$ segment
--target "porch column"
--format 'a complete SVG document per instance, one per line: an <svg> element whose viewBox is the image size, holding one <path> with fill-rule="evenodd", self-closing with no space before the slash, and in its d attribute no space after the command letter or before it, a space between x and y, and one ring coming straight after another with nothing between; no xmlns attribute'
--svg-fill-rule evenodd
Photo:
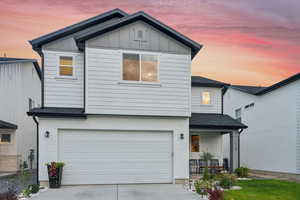
<svg viewBox="0 0 300 200"><path fill-rule="evenodd" d="M238 168L239 156L238 148L239 138L239 132L237 130L230 132L230 171L233 172L234 172L235 169Z"/></svg>

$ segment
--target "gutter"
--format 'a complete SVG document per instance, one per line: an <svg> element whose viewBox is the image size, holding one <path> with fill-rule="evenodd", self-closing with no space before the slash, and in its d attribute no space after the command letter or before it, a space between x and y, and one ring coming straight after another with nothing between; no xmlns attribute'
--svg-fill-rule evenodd
<svg viewBox="0 0 300 200"><path fill-rule="evenodd" d="M37 179L36 179L38 186L39 184L39 124L38 120L37 120L35 115L33 115L33 119L36 124L37 130L37 139L36 143L37 147L36 153L37 167Z"/></svg>
<svg viewBox="0 0 300 200"><path fill-rule="evenodd" d="M245 129L241 129L237 132L239 133L238 138L238 167L240 167L240 135L243 131Z"/></svg>

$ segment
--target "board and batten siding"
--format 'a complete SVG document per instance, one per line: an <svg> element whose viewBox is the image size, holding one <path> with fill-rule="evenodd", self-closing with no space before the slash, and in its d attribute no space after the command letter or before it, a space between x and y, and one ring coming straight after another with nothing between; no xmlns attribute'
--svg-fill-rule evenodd
<svg viewBox="0 0 300 200"><path fill-rule="evenodd" d="M194 87L194 85L191 89L191 101L192 113L221 113L222 111L222 95L221 90L220 88L202 87ZM202 102L202 92L210 92L211 96L211 104L209 105L203 105Z"/></svg>
<svg viewBox="0 0 300 200"><path fill-rule="evenodd" d="M169 116L190 116L190 107L191 55L181 55L162 53L157 53L159 56L159 83L148 84L132 83L124 82L121 80L122 66L122 55L123 51L119 50L114 50L90 48L86 48L86 113L93 114L109 114L132 115L146 115Z"/></svg>
<svg viewBox="0 0 300 200"><path fill-rule="evenodd" d="M82 53L62 52L48 51L44 51L44 107L62 107L83 108L83 76L84 54ZM74 78L65 78L59 77L59 56L73 56L74 61L74 72L75 74Z"/></svg>

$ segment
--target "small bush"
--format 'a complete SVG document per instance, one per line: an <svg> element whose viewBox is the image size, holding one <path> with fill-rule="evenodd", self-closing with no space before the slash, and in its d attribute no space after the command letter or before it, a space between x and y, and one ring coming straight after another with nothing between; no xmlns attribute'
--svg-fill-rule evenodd
<svg viewBox="0 0 300 200"><path fill-rule="evenodd" d="M196 180L194 184L196 192L201 195L207 195L207 190L212 188L212 182L207 180Z"/></svg>
<svg viewBox="0 0 300 200"><path fill-rule="evenodd" d="M236 179L235 175L224 173L226 174L222 174L218 177L219 183L220 186L225 189L229 189L236 184Z"/></svg>
<svg viewBox="0 0 300 200"><path fill-rule="evenodd" d="M34 185L29 185L28 187L31 193L34 194L38 192L40 188L38 184L32 184Z"/></svg>
<svg viewBox="0 0 300 200"><path fill-rule="evenodd" d="M207 191L209 195L209 200L223 200L224 198L224 194L222 190L216 189L208 189Z"/></svg>
<svg viewBox="0 0 300 200"><path fill-rule="evenodd" d="M235 174L239 177L243 178L248 177L249 169L246 167L240 167L235 170Z"/></svg>

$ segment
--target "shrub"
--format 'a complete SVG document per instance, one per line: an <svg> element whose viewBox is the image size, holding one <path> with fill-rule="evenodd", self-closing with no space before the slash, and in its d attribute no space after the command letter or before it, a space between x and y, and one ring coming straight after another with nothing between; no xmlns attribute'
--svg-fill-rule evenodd
<svg viewBox="0 0 300 200"><path fill-rule="evenodd" d="M203 178L201 179L206 180L211 180L212 179L212 175L209 173L209 169L206 167L205 166L203 174Z"/></svg>
<svg viewBox="0 0 300 200"><path fill-rule="evenodd" d="M218 189L208 189L207 192L209 195L209 200L223 200L224 198L223 191Z"/></svg>
<svg viewBox="0 0 300 200"><path fill-rule="evenodd" d="M240 167L235 170L235 174L239 177L243 178L248 177L249 169L246 167Z"/></svg>
<svg viewBox="0 0 300 200"><path fill-rule="evenodd" d="M194 184L196 192L201 195L207 195L207 190L212 188L212 182L207 180L196 180Z"/></svg>
<svg viewBox="0 0 300 200"><path fill-rule="evenodd" d="M219 183L220 186L225 189L229 189L236 184L236 179L235 175L224 173L226 174L222 174L218 177Z"/></svg>
<svg viewBox="0 0 300 200"><path fill-rule="evenodd" d="M38 192L40 188L38 184L31 184L33 185L29 185L28 187L30 191L30 193L34 194Z"/></svg>

